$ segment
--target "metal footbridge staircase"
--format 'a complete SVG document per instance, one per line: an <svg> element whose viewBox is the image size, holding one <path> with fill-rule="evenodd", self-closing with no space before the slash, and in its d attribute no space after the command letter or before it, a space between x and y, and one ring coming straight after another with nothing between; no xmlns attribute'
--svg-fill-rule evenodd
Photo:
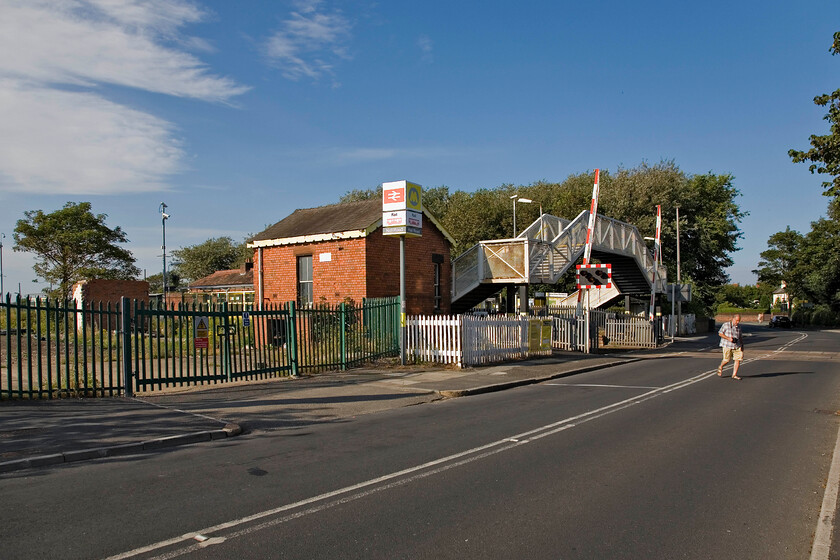
<svg viewBox="0 0 840 560"><path fill-rule="evenodd" d="M462 313L506 287L533 283L554 284L583 256L589 217L588 209L571 221L544 213L516 238L482 241L455 259L452 264L452 313ZM638 295L664 292L667 280L665 268L660 265L654 283L654 259L637 227L597 214L593 231L592 260L612 264L612 281L615 288L611 299L605 291L600 300L602 306L619 295Z"/></svg>

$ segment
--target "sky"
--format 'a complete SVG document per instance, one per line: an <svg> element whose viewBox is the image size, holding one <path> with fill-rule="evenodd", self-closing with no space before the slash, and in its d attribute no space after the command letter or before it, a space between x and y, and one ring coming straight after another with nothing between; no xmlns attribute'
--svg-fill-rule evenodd
<svg viewBox="0 0 840 560"><path fill-rule="evenodd" d="M824 109L813 104L813 97L840 88L840 58L829 54L833 33L840 30L840 4L837 0L692 2L654 1L451 1L395 2L311 0L0 0L0 227L5 291L32 295L47 286L36 281L31 254L12 251L14 225L30 210L56 211L66 203L88 201L109 227L122 227L139 268L150 276L162 271L162 201L167 205L166 253L224 235L241 241L299 209L334 203L346 192L404 178L425 186L467 191L541 181L561 182L571 174L673 160L686 174L732 174L741 209L749 213L740 225L743 235L729 273L732 282L755 284L753 273L770 236L788 226L803 233L826 212L821 179L787 157L788 149L808 149L809 135L828 133Z"/></svg>

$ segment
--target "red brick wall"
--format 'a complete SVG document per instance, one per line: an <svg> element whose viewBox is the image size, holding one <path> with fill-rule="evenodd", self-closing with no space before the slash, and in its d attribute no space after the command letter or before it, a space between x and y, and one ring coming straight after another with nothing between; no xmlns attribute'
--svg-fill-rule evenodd
<svg viewBox="0 0 840 560"><path fill-rule="evenodd" d="M387 297L399 295L399 238L383 236L381 227L365 238L329 241L263 248L263 287L264 303L279 304L297 300L297 256L312 255L314 302L339 303L350 297L359 304L363 298ZM441 273L441 312L448 313L450 308L451 262L448 242L438 229L427 222L423 230L423 237L406 239L406 285L408 314L434 314L434 269L432 254L442 254ZM255 291L259 289L259 263L255 268ZM319 255L330 252L332 260L322 262ZM255 261L259 257L255 251Z"/></svg>
<svg viewBox="0 0 840 560"><path fill-rule="evenodd" d="M333 304L339 303L348 297L359 303L365 296L365 247L364 238L352 239L263 248L263 289L264 303L281 304L297 300L297 256L312 255L313 279L313 297L316 304L322 302ZM320 255L330 253L331 260L322 262ZM258 290L258 278L255 277L255 289Z"/></svg>
<svg viewBox="0 0 840 560"><path fill-rule="evenodd" d="M149 300L149 283L145 281L123 280L93 279L81 283L81 302L89 309L99 310L101 304L102 310L107 310L109 302L111 310L119 310L121 297L141 301L148 304ZM116 316L102 315L95 313L82 313L79 317L78 327L81 327L81 321L85 322L92 328L102 328L110 330L114 330L118 328ZM75 284L73 291L74 295L79 284Z"/></svg>
<svg viewBox="0 0 840 560"><path fill-rule="evenodd" d="M443 256L441 267L441 310L437 313L448 313L450 309L450 297L451 266L449 245L447 240L437 228L426 222L424 225L422 238L406 238L405 246L406 312L410 315L434 315L434 265L431 255L438 254ZM367 272L368 297L381 297L398 295L400 275L399 266L399 237L383 236L381 227L367 238L368 253Z"/></svg>
<svg viewBox="0 0 840 560"><path fill-rule="evenodd" d="M126 298L139 300L145 302L149 302L149 283L145 281L95 279L84 282L82 287L83 301L87 304L92 304L97 305L101 302L104 306L109 302L113 304L112 307L119 305L121 296Z"/></svg>

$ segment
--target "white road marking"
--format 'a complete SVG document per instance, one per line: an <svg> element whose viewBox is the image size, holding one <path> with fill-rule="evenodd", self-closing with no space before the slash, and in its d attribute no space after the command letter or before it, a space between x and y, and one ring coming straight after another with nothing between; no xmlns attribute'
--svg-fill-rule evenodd
<svg viewBox="0 0 840 560"><path fill-rule="evenodd" d="M646 393L570 417L480 446L353 485L212 526L177 537L157 542L112 556L105 560L121 560L179 545L184 547L153 557L157 560L174 558L198 549L207 544L216 544L363 498L372 494L400 486L512 449L529 442L573 428L581 424L633 406L715 376L716 368L667 386L655 388ZM746 360L741 364L767 358L806 338L807 334L803 334L776 351ZM240 529L224 536L210 538L205 535L238 528ZM834 462L840 462L840 455L836 447L831 469L834 474ZM281 514L286 514L249 527L245 525ZM209 539L203 543L196 542L197 536ZM306 506L312 507L295 511ZM828 526L833 524L833 516Z"/></svg>
<svg viewBox="0 0 840 560"><path fill-rule="evenodd" d="M596 384L583 384L561 383L543 383L543 385L577 387L613 388L638 389L659 389L662 387L642 386L618 385Z"/></svg>

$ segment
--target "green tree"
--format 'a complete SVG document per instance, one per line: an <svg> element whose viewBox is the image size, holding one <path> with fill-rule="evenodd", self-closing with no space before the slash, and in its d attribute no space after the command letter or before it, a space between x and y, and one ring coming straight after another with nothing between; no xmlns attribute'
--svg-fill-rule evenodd
<svg viewBox="0 0 840 560"><path fill-rule="evenodd" d="M150 293L163 293L163 273L157 273L146 278L146 280L149 284L149 289ZM178 273L168 270L167 273L167 289L175 291L181 287L180 276Z"/></svg>
<svg viewBox="0 0 840 560"><path fill-rule="evenodd" d="M826 135L810 135L811 148L807 151L789 150L789 155L795 163L810 161L809 169L811 173L826 174L834 178L830 181L824 181L825 195L836 197L840 194L840 88L832 93L820 95L814 98L814 103L821 107L828 107L828 112L823 118L830 123L830 133ZM840 32L836 32L833 37L833 42L829 50L834 55L840 54Z"/></svg>
<svg viewBox="0 0 840 560"><path fill-rule="evenodd" d="M804 237L799 251L795 277L796 285L801 295L815 303L830 306L835 313L840 312L840 199L835 199L829 206L827 218L822 218L812 223L810 232Z"/></svg>
<svg viewBox="0 0 840 560"><path fill-rule="evenodd" d="M181 248L172 252L173 258L173 270L183 279L194 281L202 278L219 270L225 270L237 268L243 264L247 258L251 258L252 251L246 247L246 242L238 243L234 242L232 238L226 236L217 238L211 238L199 244Z"/></svg>
<svg viewBox="0 0 840 560"><path fill-rule="evenodd" d="M128 241L124 232L118 227L111 229L105 224L106 214L92 214L90 202L73 203L68 201L61 209L48 213L38 210L24 212L25 218L18 221L14 233L15 251L30 252L36 254L36 263L33 268L36 274L45 281L59 287L50 295L68 298L73 284L80 280L100 278L113 279L134 279L139 273L139 269L134 265L135 259L129 251L117 245Z"/></svg>
<svg viewBox="0 0 840 560"><path fill-rule="evenodd" d="M729 280L724 270L733 263L731 254L738 249L738 240L743 236L738 225L746 214L736 204L740 193L734 186L732 175L707 174L688 176L671 160L652 165L643 162L638 167L615 171L601 170L599 213L636 225L644 237L655 234L655 205L662 206L663 261L668 269L670 278L676 278L676 239L675 206L680 204L682 280L694 284L694 293L707 309L714 305L717 289ZM513 212L511 196L516 195L533 200L532 204L517 204L517 234L538 218L541 211L571 220L590 207L594 173L589 171L568 176L562 183L540 181L527 185L504 184L494 188L482 188L469 192L441 187L426 189L423 196L424 205L456 240L452 256L457 256L482 240L509 238L513 235ZM374 191L350 191L341 201L358 200L378 196ZM570 283L563 278L555 291L564 291Z"/></svg>
<svg viewBox="0 0 840 560"><path fill-rule="evenodd" d="M800 258L800 251L805 238L798 232L788 226L785 231L774 233L768 240L768 249L760 254L761 259L758 264L758 268L752 271L757 277L759 282L777 288L784 282L788 285L789 292L795 295L801 290L801 283L796 272L797 265Z"/></svg>
<svg viewBox="0 0 840 560"><path fill-rule="evenodd" d="M380 185L373 189L353 189L347 192L339 199L339 203L355 202L374 199L377 198L382 199L382 186Z"/></svg>

